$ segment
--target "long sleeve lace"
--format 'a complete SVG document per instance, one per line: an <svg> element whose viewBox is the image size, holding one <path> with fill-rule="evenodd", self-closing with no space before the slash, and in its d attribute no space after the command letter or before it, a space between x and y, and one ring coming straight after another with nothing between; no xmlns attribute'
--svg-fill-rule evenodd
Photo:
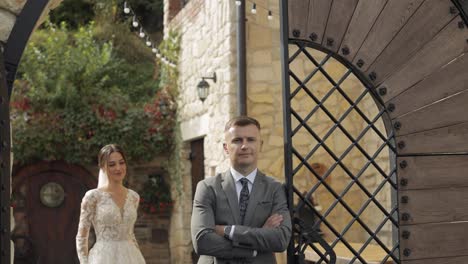
<svg viewBox="0 0 468 264"><path fill-rule="evenodd" d="M134 205L135 209L135 211L137 211L139 206L140 197L139 196L136 192L134 192L135 196L136 197L132 197L132 204ZM133 242L138 249L139 247L139 246L135 236L134 229L132 228L130 232L131 232L131 237Z"/></svg>
<svg viewBox="0 0 468 264"><path fill-rule="evenodd" d="M88 264L88 239L90 230L96 211L96 199L92 192L87 192L83 198L81 205L81 209L80 218L76 240L77 254L79 258L81 264Z"/></svg>

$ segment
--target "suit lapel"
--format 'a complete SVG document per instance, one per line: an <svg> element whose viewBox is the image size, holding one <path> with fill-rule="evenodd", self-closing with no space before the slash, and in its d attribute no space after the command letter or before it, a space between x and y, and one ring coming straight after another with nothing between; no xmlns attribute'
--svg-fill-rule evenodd
<svg viewBox="0 0 468 264"><path fill-rule="evenodd" d="M257 204L263 199L265 190L264 174L257 170L257 173L250 194L247 210L244 222L245 225L250 225L253 218L254 217Z"/></svg>
<svg viewBox="0 0 468 264"><path fill-rule="evenodd" d="M231 209L235 222L235 224L240 224L240 213L237 194L234 180L232 175L231 174L230 170L229 170L224 173L223 174L222 188L228 200L229 205Z"/></svg>

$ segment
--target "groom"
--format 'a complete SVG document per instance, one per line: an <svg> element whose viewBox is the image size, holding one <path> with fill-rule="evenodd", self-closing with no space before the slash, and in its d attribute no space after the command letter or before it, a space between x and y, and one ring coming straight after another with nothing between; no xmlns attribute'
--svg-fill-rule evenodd
<svg viewBox="0 0 468 264"><path fill-rule="evenodd" d="M223 145L225 152L229 155L231 167L228 171L206 179L198 183L193 203L193 210L191 224L191 230L193 246L197 254L201 255L198 264L232 264L249 263L268 264L277 263L273 252L280 252L285 250L289 243L291 235L291 221L284 190L281 183L270 177L265 175L257 169L258 153L261 149L262 141L260 137L260 123L251 117L241 116L232 119L226 124L224 133L225 141Z"/></svg>

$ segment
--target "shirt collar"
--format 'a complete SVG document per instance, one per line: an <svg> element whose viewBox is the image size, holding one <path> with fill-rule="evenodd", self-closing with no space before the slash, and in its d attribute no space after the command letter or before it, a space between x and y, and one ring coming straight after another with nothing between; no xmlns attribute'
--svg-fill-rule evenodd
<svg viewBox="0 0 468 264"><path fill-rule="evenodd" d="M231 174L233 177L235 182L237 182L241 179L243 178L247 178L251 184L253 184L257 173L257 168L252 171L251 173L246 176L244 176L233 168L231 166L230 170Z"/></svg>

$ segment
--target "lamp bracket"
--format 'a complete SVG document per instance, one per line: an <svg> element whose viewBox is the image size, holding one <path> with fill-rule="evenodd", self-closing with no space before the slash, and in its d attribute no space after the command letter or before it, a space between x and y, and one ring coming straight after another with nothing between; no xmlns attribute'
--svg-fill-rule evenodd
<svg viewBox="0 0 468 264"><path fill-rule="evenodd" d="M213 81L215 84L217 80L216 72L214 72L212 77L202 77L203 80L208 79L214 80Z"/></svg>

